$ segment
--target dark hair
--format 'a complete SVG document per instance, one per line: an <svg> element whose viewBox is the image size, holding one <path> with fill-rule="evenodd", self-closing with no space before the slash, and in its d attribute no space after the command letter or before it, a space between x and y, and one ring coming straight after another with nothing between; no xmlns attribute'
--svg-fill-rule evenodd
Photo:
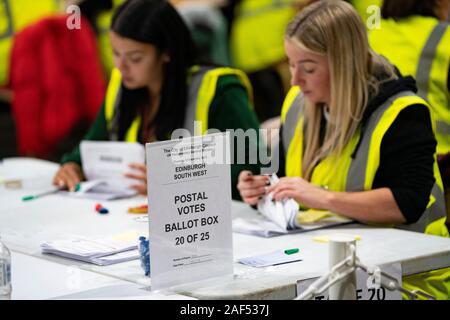
<svg viewBox="0 0 450 320"><path fill-rule="evenodd" d="M166 140L172 131L183 126L188 94L187 83L188 69L196 63L197 52L188 28L176 10L166 0L128 0L117 9L112 19L111 30L123 37L137 41L154 45L159 53L168 52L171 60L166 65L164 72L165 78L162 88L160 103L158 111L153 122L156 138L160 140ZM139 112L143 112L143 108L148 104L150 97L147 89L129 90L122 85L122 97L119 108L120 115L118 133L119 139L123 139L130 124Z"/></svg>
<svg viewBox="0 0 450 320"><path fill-rule="evenodd" d="M397 19L405 18L409 16L416 15L436 17L435 9L438 5L438 0L384 0L381 12L383 18L386 19L390 18Z"/></svg>
<svg viewBox="0 0 450 320"><path fill-rule="evenodd" d="M86 17L90 24L96 34L99 34L100 30L98 29L97 20L98 15L103 12L111 10L113 8L113 4L112 0L82 0L78 5L82 14Z"/></svg>

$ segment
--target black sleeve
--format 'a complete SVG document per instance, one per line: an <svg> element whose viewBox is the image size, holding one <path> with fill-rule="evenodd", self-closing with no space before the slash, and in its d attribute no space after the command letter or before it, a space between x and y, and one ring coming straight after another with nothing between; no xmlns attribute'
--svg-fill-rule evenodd
<svg viewBox="0 0 450 320"><path fill-rule="evenodd" d="M432 130L430 115L428 108L423 105L414 105L400 112L398 116L386 133L382 141L380 153L380 165L375 177L373 187L376 188L386 187L390 188L397 204L408 224L414 223L418 221L425 210L428 203L431 190L435 180L433 172L434 155L437 143Z"/></svg>

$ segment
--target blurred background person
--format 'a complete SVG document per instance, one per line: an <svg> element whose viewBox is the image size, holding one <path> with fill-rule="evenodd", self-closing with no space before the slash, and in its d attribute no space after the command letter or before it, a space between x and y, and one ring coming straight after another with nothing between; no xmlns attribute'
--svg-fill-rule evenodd
<svg viewBox="0 0 450 320"><path fill-rule="evenodd" d="M60 6L60 1L56 0L43 0L39 1L27 0L4 0L0 2L0 128L1 132L0 137L0 158L8 156L13 156L17 154L15 128L11 113L10 106L13 94L9 85L9 62L13 39L15 34L27 26L43 17L53 14L59 10Z"/></svg>
<svg viewBox="0 0 450 320"><path fill-rule="evenodd" d="M450 28L447 22L449 16L450 0L430 0L426 1L414 0L385 0L382 9L382 20L380 29L371 30L369 34L369 41L374 50L388 59L396 66L403 75L411 75L416 79L419 90L418 94L429 102L435 122L436 137L438 142L437 149L438 156L450 152Z"/></svg>
<svg viewBox="0 0 450 320"><path fill-rule="evenodd" d="M289 74L283 46L283 35L288 23L299 9L298 5L305 1L295 0L242 0L234 4L234 10L230 38L231 62L233 66L242 70L248 74L255 92L255 110L260 122L279 116L284 97L289 85Z"/></svg>
<svg viewBox="0 0 450 320"><path fill-rule="evenodd" d="M98 48L95 21L100 11L112 9L112 2L108 0L86 0L78 3L80 10L69 14L55 14L31 24L15 35L10 60L10 87L13 92L12 105L12 112L16 127L18 153L22 155L57 160L64 153L73 148L95 118L105 90L105 79ZM80 24L72 28L68 27L70 19Z"/></svg>
<svg viewBox="0 0 450 320"><path fill-rule="evenodd" d="M18 155L28 155L53 160L59 159L62 153L73 147L73 136L81 135L92 120L91 116L80 122L75 120L78 126L75 130L70 120L67 124L70 133L65 132L63 128L57 129L53 119L47 128L43 128L43 118L50 119L58 114L52 111L53 107L44 107L50 100L57 102L55 90L62 86L66 87L70 84L52 71L64 72L77 65L84 69L82 60L74 56L83 50L76 47L84 46L87 38L93 39L86 49L88 58L87 63L92 65L91 58L95 56L95 64L101 63L100 76L94 69L89 83L103 81L108 77L112 69L112 57L108 35L110 17L113 7L123 0L42 0L38 1L26 0L6 0L0 2L0 127L2 131L0 138L0 158ZM39 59L43 59L43 51L54 52L58 51L64 57L63 50L70 53L72 45L74 58L70 67L57 60L46 66L42 65L39 72L44 79L55 77L52 84L45 85L40 81L33 80L33 71L37 68ZM69 36L68 30L64 23L66 8L71 5L77 5L82 13L85 28ZM67 111L67 100L72 99L62 91L59 92L60 108ZM53 136L55 141L29 141L31 132L40 132L32 138L38 140L45 134ZM81 119L86 110L95 110L92 106L80 106ZM14 42L19 34L20 38L15 50L14 60L11 55ZM25 122L33 116L34 120L28 132ZM25 47L37 52L28 55L24 52ZM58 46L56 41L65 41L66 46ZM15 93L19 94L14 100L14 114L11 107ZM86 93L78 92L81 102ZM39 41L45 41L47 48L43 48ZM10 79L14 76L15 81L13 85ZM15 67L11 71L12 59ZM49 91L53 99L46 96ZM98 85L93 85L94 93ZM34 98L29 100L34 90ZM27 94L29 98L23 98ZM69 77L68 73L63 76ZM45 23L40 21L46 19Z"/></svg>
<svg viewBox="0 0 450 320"><path fill-rule="evenodd" d="M403 75L411 75L417 80L418 94L428 101L430 105L435 124L435 133L437 141L437 156L445 190L447 206L447 224L450 225L450 109L450 27L448 23L450 12L450 0L430 0L426 1L414 0L384 0L382 8L382 15L381 28L369 31L370 44L375 51L389 59L399 70Z"/></svg>

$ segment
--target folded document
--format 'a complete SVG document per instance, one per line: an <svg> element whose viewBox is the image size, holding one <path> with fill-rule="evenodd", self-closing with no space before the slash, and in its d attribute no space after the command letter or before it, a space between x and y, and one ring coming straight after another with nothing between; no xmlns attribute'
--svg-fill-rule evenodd
<svg viewBox="0 0 450 320"><path fill-rule="evenodd" d="M72 196L88 198L92 198L100 200L111 200L121 198L130 197L136 194L136 191L130 189L130 185L137 184L136 180L125 176L126 173L143 174L138 170L130 168L130 164L145 164L145 153L143 145L138 143L134 143L111 141L85 141L80 142L80 150L83 169L87 182L82 183L79 191L74 193L68 193Z"/></svg>
<svg viewBox="0 0 450 320"><path fill-rule="evenodd" d="M47 242L41 244L42 253L52 254L67 258L103 266L133 260L139 258L139 254L136 241L122 241L111 237L109 238L97 238L95 239L81 238L69 240L62 240Z"/></svg>
<svg viewBox="0 0 450 320"><path fill-rule="evenodd" d="M345 224L352 223L353 220L329 212L329 215L313 223L301 223L301 216L304 214L308 215L308 211L297 211L293 220L295 225L294 227L290 228L287 226L284 228L275 223L264 216L259 214L248 218L237 218L233 220L233 230L234 232L264 237L272 237L287 234L299 233L309 231Z"/></svg>
<svg viewBox="0 0 450 320"><path fill-rule="evenodd" d="M260 214L249 218L238 218L233 221L233 231L237 232L265 237L270 237L285 234L303 232L352 222L352 220L328 211L322 210L314 210L310 209L305 211L299 211L299 207L296 201L292 199L288 199L281 201L273 201L271 193L259 200L257 207ZM271 186L279 181L275 174L270 177Z"/></svg>

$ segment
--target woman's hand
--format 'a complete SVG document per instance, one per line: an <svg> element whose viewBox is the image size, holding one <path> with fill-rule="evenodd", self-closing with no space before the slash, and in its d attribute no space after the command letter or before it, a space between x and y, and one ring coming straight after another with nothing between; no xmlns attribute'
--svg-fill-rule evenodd
<svg viewBox="0 0 450 320"><path fill-rule="evenodd" d="M77 184L83 180L84 178L81 167L80 165L74 162L69 162L62 165L58 171L53 179L53 184L61 189L66 188L70 190L70 191L74 191Z"/></svg>
<svg viewBox="0 0 450 320"><path fill-rule="evenodd" d="M147 177L146 166L145 164L137 163L132 163L128 166L132 169L134 169L134 173L126 173L125 176L132 179L136 179L137 180L135 184L130 185L130 188L136 190L139 194L143 195L147 195Z"/></svg>
<svg viewBox="0 0 450 320"><path fill-rule="evenodd" d="M288 198L293 198L296 202L309 208L322 209L328 209L326 204L328 197L331 193L328 191L313 185L302 178L286 177L282 177L276 185L272 186L267 189L267 194L272 193L273 198L277 201Z"/></svg>
<svg viewBox="0 0 450 320"><path fill-rule="evenodd" d="M265 195L265 190L269 183L269 176L255 176L249 171L242 171L239 176L238 183L237 187L244 202L250 205L256 205L258 201L261 197Z"/></svg>

